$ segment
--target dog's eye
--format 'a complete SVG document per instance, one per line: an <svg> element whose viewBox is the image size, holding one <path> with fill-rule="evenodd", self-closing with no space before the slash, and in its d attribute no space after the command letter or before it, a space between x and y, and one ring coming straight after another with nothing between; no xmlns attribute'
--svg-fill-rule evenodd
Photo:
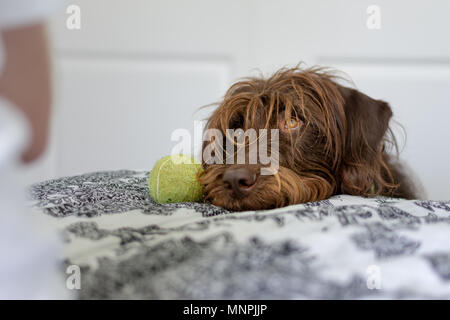
<svg viewBox="0 0 450 320"><path fill-rule="evenodd" d="M287 123L288 128L292 129L297 127L299 125L299 121L295 119L291 118L293 119L290 119Z"/></svg>
<svg viewBox="0 0 450 320"><path fill-rule="evenodd" d="M294 118L292 118L287 121L283 119L280 123L280 129L285 131L297 129L300 125L301 123L298 119Z"/></svg>

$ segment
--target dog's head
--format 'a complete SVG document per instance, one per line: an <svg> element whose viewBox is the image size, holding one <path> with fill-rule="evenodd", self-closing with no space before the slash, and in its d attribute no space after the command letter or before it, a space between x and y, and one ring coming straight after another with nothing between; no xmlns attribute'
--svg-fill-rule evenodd
<svg viewBox="0 0 450 320"><path fill-rule="evenodd" d="M232 85L217 108L209 119L206 128L222 134L223 139L206 139L203 145L203 158L210 150L212 156L219 154L223 163L202 162L205 170L199 178L204 187L205 198L216 205L233 210L265 209L324 199L336 193L344 193L356 195L389 194L396 188L388 165L385 150L386 138L392 113L388 103L373 99L354 89L341 86L333 75L319 68L307 69L292 68L280 70L269 78L248 78ZM259 152L256 161L250 161L251 146L267 140L269 150L279 167L271 174L261 174L261 169L271 165L261 161ZM240 146L228 129L256 130L256 136L245 135ZM239 148L246 150L243 163L237 161ZM277 152L272 150L276 142L275 135L278 135ZM228 149L231 141L232 149Z"/></svg>

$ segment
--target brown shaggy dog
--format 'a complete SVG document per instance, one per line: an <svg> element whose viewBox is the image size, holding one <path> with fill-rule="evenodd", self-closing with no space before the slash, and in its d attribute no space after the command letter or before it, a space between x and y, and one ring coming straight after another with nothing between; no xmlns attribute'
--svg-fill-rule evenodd
<svg viewBox="0 0 450 320"><path fill-rule="evenodd" d="M205 199L218 206L233 210L245 210L266 209L325 199L336 194L345 194L365 196L383 195L410 199L416 197L413 185L402 172L397 157L388 154L389 150L399 150L389 126L392 110L386 102L373 99L354 89L342 86L335 81L339 78L322 68L299 69L294 68L279 70L269 78L248 78L233 84L207 123L207 129L217 129L224 134L224 142L231 139L226 134L226 129L279 129L279 169L274 175L260 175L261 164L208 164L203 161L204 171L199 178L204 187ZM215 152L223 152L225 158L230 157L223 146L220 150L214 147ZM215 142L205 141L202 150ZM245 140L247 149L250 142Z"/></svg>

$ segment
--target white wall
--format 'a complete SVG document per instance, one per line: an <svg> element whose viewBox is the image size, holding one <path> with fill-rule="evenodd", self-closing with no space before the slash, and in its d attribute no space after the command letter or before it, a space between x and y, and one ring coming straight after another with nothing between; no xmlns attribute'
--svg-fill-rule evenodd
<svg viewBox="0 0 450 320"><path fill-rule="evenodd" d="M201 106L219 100L226 89L236 78L254 74L259 70L268 75L279 67L304 61L309 65L319 64L337 67L348 74L360 89L372 96L390 102L397 120L405 126L408 136L403 156L421 179L431 199L450 199L450 152L448 147L450 135L450 43L447 39L450 28L450 1L346 1L230 0L226 1L206 0L79 0L68 2L81 6L81 30L67 30L65 21L68 15L63 12L51 22L55 61L55 113L51 147L41 162L28 169L23 178L28 182L91 171L126 168L149 169L159 157L168 153L175 143L170 140L170 133L176 128L192 129L194 119L204 118L208 112L193 113ZM381 30L370 30L366 27L367 7L375 3L381 8Z"/></svg>

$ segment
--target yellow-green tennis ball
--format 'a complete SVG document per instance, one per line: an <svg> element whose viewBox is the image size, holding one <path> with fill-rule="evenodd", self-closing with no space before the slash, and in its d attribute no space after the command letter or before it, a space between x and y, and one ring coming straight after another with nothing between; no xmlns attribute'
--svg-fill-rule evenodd
<svg viewBox="0 0 450 320"><path fill-rule="evenodd" d="M202 187L197 178L197 175L202 168L200 164L194 163L194 159L192 156L182 155L175 155L171 156L167 156L157 161L149 175L149 185L150 193L154 200L159 203L195 202L201 200L202 196Z"/></svg>

